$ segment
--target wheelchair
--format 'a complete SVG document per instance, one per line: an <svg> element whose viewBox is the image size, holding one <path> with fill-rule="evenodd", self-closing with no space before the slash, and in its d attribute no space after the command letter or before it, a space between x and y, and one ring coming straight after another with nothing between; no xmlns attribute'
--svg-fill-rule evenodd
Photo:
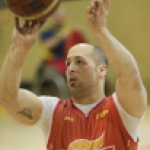
<svg viewBox="0 0 150 150"><path fill-rule="evenodd" d="M65 77L59 73L56 69L51 66L44 66L40 72L41 73L36 73L35 78L33 82L33 92L38 95L47 95L59 97L61 99L65 99L69 97L70 95L67 85L67 82Z"/></svg>

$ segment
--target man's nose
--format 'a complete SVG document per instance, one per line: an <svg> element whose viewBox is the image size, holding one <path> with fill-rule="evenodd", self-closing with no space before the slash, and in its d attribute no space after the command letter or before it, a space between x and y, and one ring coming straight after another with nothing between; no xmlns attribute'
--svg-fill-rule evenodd
<svg viewBox="0 0 150 150"><path fill-rule="evenodd" d="M74 63L70 63L68 70L69 68L69 72L75 72L75 64Z"/></svg>

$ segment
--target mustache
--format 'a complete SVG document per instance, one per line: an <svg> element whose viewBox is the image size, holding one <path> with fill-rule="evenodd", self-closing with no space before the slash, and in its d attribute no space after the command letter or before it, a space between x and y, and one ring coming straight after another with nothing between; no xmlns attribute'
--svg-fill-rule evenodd
<svg viewBox="0 0 150 150"><path fill-rule="evenodd" d="M68 81L72 80L70 79L76 79L74 80L79 79L79 76L77 74L73 73L70 74L68 74L67 77Z"/></svg>
<svg viewBox="0 0 150 150"><path fill-rule="evenodd" d="M75 73L69 73L68 76L70 78L78 78L78 75Z"/></svg>

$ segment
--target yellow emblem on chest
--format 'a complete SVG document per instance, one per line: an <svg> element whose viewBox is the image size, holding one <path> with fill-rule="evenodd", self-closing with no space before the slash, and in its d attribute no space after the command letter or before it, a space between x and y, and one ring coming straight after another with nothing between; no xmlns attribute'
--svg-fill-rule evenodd
<svg viewBox="0 0 150 150"><path fill-rule="evenodd" d="M104 117L105 115L109 113L109 110L105 110L97 114L96 115L96 120L97 120Z"/></svg>
<svg viewBox="0 0 150 150"><path fill-rule="evenodd" d="M74 120L74 118L67 116L63 119L65 120L73 122Z"/></svg>

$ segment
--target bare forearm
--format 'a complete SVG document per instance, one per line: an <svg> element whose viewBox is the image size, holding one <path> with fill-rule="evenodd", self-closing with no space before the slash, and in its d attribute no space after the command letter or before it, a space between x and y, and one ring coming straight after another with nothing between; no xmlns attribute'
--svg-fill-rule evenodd
<svg viewBox="0 0 150 150"><path fill-rule="evenodd" d="M2 68L0 72L0 103L3 105L13 102L15 100L16 100L18 94L20 82L21 72L24 60L26 55L24 51L21 49L17 48L17 46L11 46L10 50L9 50L4 62Z"/></svg>
<svg viewBox="0 0 150 150"><path fill-rule="evenodd" d="M118 77L119 76L124 75L129 76L135 72L135 74L138 70L138 68L136 62L134 58L131 54L118 40L113 37L109 31L105 28L99 33L96 33L96 36L100 44L102 49L105 53L110 63L114 70Z"/></svg>

